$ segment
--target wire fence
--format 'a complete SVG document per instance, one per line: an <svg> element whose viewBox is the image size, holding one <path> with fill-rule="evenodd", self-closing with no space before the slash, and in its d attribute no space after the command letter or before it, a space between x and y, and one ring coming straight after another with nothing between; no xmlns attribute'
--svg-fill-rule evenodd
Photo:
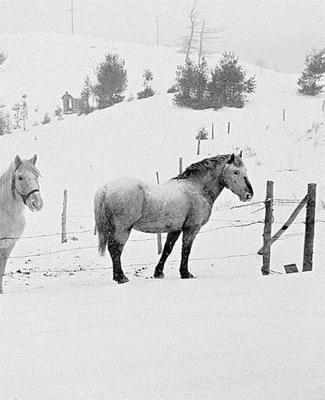
<svg viewBox="0 0 325 400"><path fill-rule="evenodd" d="M264 219L252 220L217 218L210 218L209 222L222 222L226 223L223 225L203 230L198 233L199 235L221 230L226 229L232 229L245 228L259 224L264 224ZM14 256L10 256L9 259L19 259L41 257L56 254L93 249L97 248L97 246L83 246L56 250L39 252ZM4 237L0 238L0 242L4 240L24 240L57 237L61 236L63 232L52 232L48 233L27 236L15 237ZM262 211L267 200L246 204L219 208L214 209L215 212L220 212L228 210L239 209L245 207L252 207L263 204ZM92 229L84 229L74 230L66 232L67 236L77 235L94 234L94 228ZM290 205L299 203L299 200L291 199L274 199L274 202L284 205ZM208 259L230 258L237 257L245 257L256 254L258 253L248 253L250 254L238 255L229 255L207 258ZM134 239L129 239L128 242L147 242L156 241L156 237L150 237L152 238ZM284 235L280 240L286 240L290 238L304 235L304 232ZM93 218L93 215L84 215L86 214L73 215L73 214L68 216L74 218ZM147 220L148 223L157 222L161 222L163 219L157 219L153 220ZM324 223L325 220L316 218L315 223ZM305 221L301 221L299 222L295 222L296 225L305 225ZM70 218L69 221L76 226L82 226L81 224L77 224ZM272 221L276 224L284 224L280 221ZM192 259L195 260L205 260L204 258L202 259ZM256 213L255 209L252 213Z"/></svg>

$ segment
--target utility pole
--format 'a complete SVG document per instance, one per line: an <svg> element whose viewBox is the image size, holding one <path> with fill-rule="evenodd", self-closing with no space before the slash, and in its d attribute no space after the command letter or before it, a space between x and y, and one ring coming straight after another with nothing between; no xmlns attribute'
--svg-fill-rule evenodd
<svg viewBox="0 0 325 400"><path fill-rule="evenodd" d="M71 33L73 36L74 32L74 5L73 0L71 0L71 10L70 8L71 16Z"/></svg>
<svg viewBox="0 0 325 400"><path fill-rule="evenodd" d="M155 19L156 17L156 45L159 46L159 29L160 19L161 15L156 15Z"/></svg>

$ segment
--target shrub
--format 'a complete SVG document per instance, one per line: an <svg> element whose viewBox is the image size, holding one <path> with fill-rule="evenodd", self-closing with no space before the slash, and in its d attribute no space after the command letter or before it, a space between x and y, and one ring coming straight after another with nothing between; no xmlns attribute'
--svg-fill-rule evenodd
<svg viewBox="0 0 325 400"><path fill-rule="evenodd" d="M97 83L92 86L99 110L111 106L116 103L123 101L124 97L122 95L127 86L127 72L124 68L125 64L124 60L120 60L117 54L108 54L105 56L105 60L97 65L96 72Z"/></svg>
<svg viewBox="0 0 325 400"><path fill-rule="evenodd" d="M51 122L51 119L48 112L47 111L44 115L43 120L41 122L42 126L43 125L47 124Z"/></svg>
<svg viewBox="0 0 325 400"><path fill-rule="evenodd" d="M177 93L179 91L177 86L178 85L174 84L167 90L167 93Z"/></svg>
<svg viewBox="0 0 325 400"><path fill-rule="evenodd" d="M145 69L143 73L143 82L142 87L143 85L143 90L137 93L137 97L138 99L147 98L153 96L155 93L151 86L151 81L153 80L153 76L152 72L148 69Z"/></svg>
<svg viewBox="0 0 325 400"><path fill-rule="evenodd" d="M208 138L208 132L205 127L203 127L199 129L198 133L195 138L195 139L200 140L207 140Z"/></svg>

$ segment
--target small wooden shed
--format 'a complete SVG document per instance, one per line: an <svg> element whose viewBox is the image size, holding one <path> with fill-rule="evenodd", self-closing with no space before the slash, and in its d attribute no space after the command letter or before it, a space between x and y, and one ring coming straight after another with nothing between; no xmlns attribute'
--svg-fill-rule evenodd
<svg viewBox="0 0 325 400"><path fill-rule="evenodd" d="M64 95L62 96L63 108L63 113L66 114L80 113L83 105L85 105L85 100L78 98L74 98L71 94L66 91Z"/></svg>

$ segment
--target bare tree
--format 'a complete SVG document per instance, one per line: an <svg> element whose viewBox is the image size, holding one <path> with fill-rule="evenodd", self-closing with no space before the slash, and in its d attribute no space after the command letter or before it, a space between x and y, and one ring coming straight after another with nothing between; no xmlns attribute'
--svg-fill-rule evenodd
<svg viewBox="0 0 325 400"><path fill-rule="evenodd" d="M197 24L197 17L196 8L197 2L198 1L194 0L192 10L191 8L190 17L190 33L187 39L186 40L186 53L185 62L188 62L190 58L190 54L193 47L193 43L194 39L195 31Z"/></svg>
<svg viewBox="0 0 325 400"><path fill-rule="evenodd" d="M223 28L218 29L212 28L207 27L205 20L202 20L200 32L197 32L199 36L198 55L198 63L200 66L202 58L210 52L214 52L211 49L211 45L208 45L209 42L214 42L216 43L221 41L222 40L222 36L225 32Z"/></svg>

